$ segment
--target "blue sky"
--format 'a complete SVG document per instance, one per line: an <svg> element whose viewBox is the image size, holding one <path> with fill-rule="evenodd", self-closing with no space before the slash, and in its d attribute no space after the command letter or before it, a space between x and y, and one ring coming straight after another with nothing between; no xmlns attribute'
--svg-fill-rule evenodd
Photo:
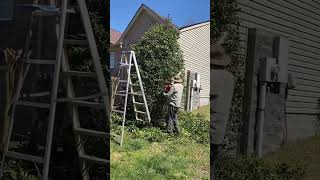
<svg viewBox="0 0 320 180"><path fill-rule="evenodd" d="M149 7L162 16L168 17L166 16L170 15L174 23L179 27L199 22L208 21L210 17L210 0L110 0L110 26L115 29L119 31L123 32L127 26L142 3L143 3Z"/></svg>

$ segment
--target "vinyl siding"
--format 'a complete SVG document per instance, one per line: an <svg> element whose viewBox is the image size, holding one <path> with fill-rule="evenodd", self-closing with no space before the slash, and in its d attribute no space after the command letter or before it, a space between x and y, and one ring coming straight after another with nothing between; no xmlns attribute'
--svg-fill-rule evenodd
<svg viewBox="0 0 320 180"><path fill-rule="evenodd" d="M289 48L288 71L295 73L297 87L293 90L289 90L288 98L286 104L286 113L288 123L297 121L297 116L301 121L305 120L316 119L320 113L319 109L320 87L320 13L320 2L309 0L292 0L288 1L270 0L239 0L239 6L242 10L239 14L240 22L239 32L240 30L242 50L239 53L245 56L247 36L247 28L257 28L283 35L289 39Z"/></svg>
<svg viewBox="0 0 320 180"><path fill-rule="evenodd" d="M195 28L190 27L186 30L181 32L180 37L178 41L182 50L185 63L185 67L186 73L188 70L199 73L201 78L201 85L202 89L200 93L200 106L205 105L209 103L210 79L210 27L209 23L205 23L204 25L200 26L195 26Z"/></svg>

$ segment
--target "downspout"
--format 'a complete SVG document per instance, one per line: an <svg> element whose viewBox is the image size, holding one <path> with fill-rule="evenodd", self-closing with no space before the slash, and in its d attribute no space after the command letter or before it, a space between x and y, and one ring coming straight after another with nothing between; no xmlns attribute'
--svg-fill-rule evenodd
<svg viewBox="0 0 320 180"><path fill-rule="evenodd" d="M259 94L258 114L258 130L257 147L257 155L260 159L262 156L263 145L264 127L265 113L266 95L266 89L267 83L263 81L259 81L261 82L259 92L260 96Z"/></svg>

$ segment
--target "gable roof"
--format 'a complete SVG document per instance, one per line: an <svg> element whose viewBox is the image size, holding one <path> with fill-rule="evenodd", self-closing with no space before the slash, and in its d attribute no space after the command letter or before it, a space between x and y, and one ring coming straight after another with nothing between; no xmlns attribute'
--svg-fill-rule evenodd
<svg viewBox="0 0 320 180"><path fill-rule="evenodd" d="M120 38L122 34L122 33L112 28L110 28L110 42L111 44L115 44Z"/></svg>
<svg viewBox="0 0 320 180"><path fill-rule="evenodd" d="M203 26L208 25L209 24L210 26L210 21L203 21L205 22L201 22L185 26L179 28L180 32L188 31L189 30Z"/></svg>
<svg viewBox="0 0 320 180"><path fill-rule="evenodd" d="M127 33L136 20L143 11L147 12L148 13L161 24L164 23L165 23L165 18L164 18L150 8L144 4L142 4L137 11L134 16L131 20L129 24L126 28L117 42L117 44L121 42L123 38Z"/></svg>

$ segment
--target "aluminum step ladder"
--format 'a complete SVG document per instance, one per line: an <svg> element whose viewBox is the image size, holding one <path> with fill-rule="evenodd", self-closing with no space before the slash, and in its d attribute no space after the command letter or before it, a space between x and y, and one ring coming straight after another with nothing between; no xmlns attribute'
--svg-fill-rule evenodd
<svg viewBox="0 0 320 180"><path fill-rule="evenodd" d="M66 10L71 13L79 13L82 21L85 33L85 40L71 39L64 39L64 51L62 54L62 73L66 78L65 84L67 97L62 99L62 102L68 102L70 106L70 114L72 119L74 132L78 155L80 162L80 168L83 180L90 180L89 173L90 165L97 164L105 167L107 171L107 166L111 161L105 157L98 157L94 155L87 154L85 151L86 147L86 141L88 137L105 140L105 142L109 141L110 136L110 132L94 129L89 129L82 127L79 118L78 107L85 107L93 109L102 110L108 123L110 122L110 114L111 108L109 95L109 91L106 84L95 39L90 20L88 11L85 0L77 0L78 7ZM74 71L70 69L69 61L66 51L67 46L71 46L88 47L90 51L92 62L94 66L95 72ZM99 93L82 97L75 97L75 89L72 77L83 77L96 79L99 86ZM99 98L100 102L92 101L96 99ZM107 155L108 149L104 149ZM107 172L104 174L107 176Z"/></svg>
<svg viewBox="0 0 320 180"><path fill-rule="evenodd" d="M84 180L89 180L88 171L89 166L91 163L100 164L106 167L109 162L109 160L85 154L83 136L91 136L99 138L108 138L110 133L82 128L77 117L76 107L81 106L92 106L104 110L107 121L110 117L110 107L109 96L102 70L98 53L94 38L86 5L84 0L77 0L83 24L91 54L93 63L95 68L95 76L92 76L93 72L82 72L70 71L68 67L67 58L63 48L67 45L77 44L79 41L66 40L65 35L66 19L68 14L76 12L72 9L68 9L68 0L62 1L61 9L49 8L43 8L46 6L41 6L41 8L36 8L33 12L30 20L29 29L23 53L17 88L17 91L13 99L12 107L10 117L10 122L8 136L4 147L4 151L2 157L0 172L0 179L3 178L5 166L5 162L8 158L33 162L42 180L48 180L53 132L56 109L57 102L67 102L71 104L72 108L72 114L73 130L76 138L76 142L82 175ZM16 106L21 106L49 109L47 134L44 157L26 154L9 150L9 145L15 120ZM32 34L32 29L35 18L39 16L57 16L60 20L57 33L58 40L55 60L37 59L30 59L29 54L31 43ZM38 64L52 66L54 66L53 82L51 92L50 103L22 101L20 96L26 77L30 70L30 66ZM88 75L97 79L100 93L83 97L75 97L74 95L72 83L70 76L86 76ZM58 98L58 96L60 73L67 74L67 98ZM101 98L102 103L98 103L86 102L92 98ZM42 176L38 169L38 163L43 167Z"/></svg>
<svg viewBox="0 0 320 180"><path fill-rule="evenodd" d="M133 109L135 114L135 119L138 121L146 122L150 123L151 120L147 102L140 74L139 69L134 51L123 51L121 57L121 61L119 65L118 73L117 80L118 78L117 84L114 91L112 101L112 113L120 114L122 117L122 126L120 144L122 147L124 135L124 128L126 119L128 102L128 96L131 95L133 105ZM115 103L117 100L120 101L120 106L116 106Z"/></svg>

